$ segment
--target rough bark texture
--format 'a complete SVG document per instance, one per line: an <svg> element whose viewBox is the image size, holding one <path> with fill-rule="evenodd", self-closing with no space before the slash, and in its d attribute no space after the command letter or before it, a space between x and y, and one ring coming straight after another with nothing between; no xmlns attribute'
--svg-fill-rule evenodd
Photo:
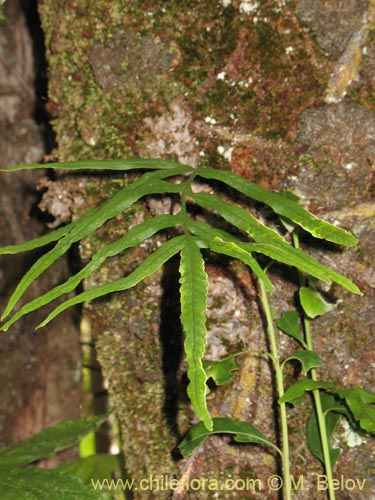
<svg viewBox="0 0 375 500"><path fill-rule="evenodd" d="M78 330L70 312L41 333L35 334L34 329L38 321L38 315L22 320L7 332L1 334L0 355L1 390L0 443L1 448L27 438L31 435L62 420L79 416L80 388L80 359ZM2 168L21 163L42 161L44 148L42 133L33 118L35 112L33 47L20 1L12 1L5 5L6 22L0 25L0 155ZM10 175L2 174L0 181L0 245L20 243L44 233L46 225L35 217L35 206L39 196L35 188L42 172L23 172ZM38 255L34 252L10 257L1 256L0 265L1 311L16 284ZM32 298L40 294L50 286L67 277L67 262L63 261L39 283L32 286L28 297ZM65 460L75 455L74 451L65 454Z"/></svg>
<svg viewBox="0 0 375 500"><path fill-rule="evenodd" d="M317 348L326 363L321 373L348 386L360 383L372 391L375 387L373 338L374 330L373 254L374 248L373 176L374 172L374 64L373 7L367 2L342 2L333 19L331 1L267 1L147 2L129 1L44 0L40 5L50 68L49 109L55 112L54 124L59 145L56 156L61 160L134 156L173 157L192 166L204 162L218 168L227 168L270 189L292 188L312 211L354 231L361 239L359 250L338 251L318 245L312 250L322 261L347 274L364 290L364 298L352 297L334 287L326 293L338 304L334 312L314 324ZM172 451L194 419L184 396L181 332L172 312L178 313L173 265L130 292L87 305L85 313L92 326L100 360L120 425L128 475L138 480L155 474L189 478L261 478L262 491L222 491L211 494L217 498L276 498L279 493L268 490L266 480L277 468L274 456L258 447L234 446L222 438L211 438L191 459L177 461ZM208 356L216 358L238 350L263 348L266 344L254 286L246 271L229 263L208 262L210 287ZM211 392L208 402L212 413L250 421L274 440L270 366L251 356L242 358L234 385ZM375 494L372 472L375 448L373 439L350 435L342 427L335 436L344 452L334 474L366 480L365 491L340 489L337 498L372 498ZM55 210L56 217L67 218L67 204L75 217L87 206L96 205L127 180L122 178L65 177L60 177L58 190L67 194L63 204ZM303 445L304 425L309 409L307 404L291 412L293 473L304 474L304 490L298 491L298 498L324 498L325 493L317 491L314 474L322 470ZM159 208L151 203L139 206L108 225L80 245L83 261L100 245ZM86 286L126 274L153 246L116 258L89 281ZM281 269L273 274L276 290L272 301L277 313L291 307L295 279ZM170 498L171 491L134 491L135 498ZM173 498L207 498L207 491L173 492ZM287 355L296 347L280 335L281 355Z"/></svg>

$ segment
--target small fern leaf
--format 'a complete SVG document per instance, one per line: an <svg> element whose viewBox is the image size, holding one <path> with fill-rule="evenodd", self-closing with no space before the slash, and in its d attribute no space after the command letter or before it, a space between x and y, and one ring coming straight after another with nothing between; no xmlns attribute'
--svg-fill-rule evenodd
<svg viewBox="0 0 375 500"><path fill-rule="evenodd" d="M358 239L344 230L318 218L306 210L296 201L279 193L270 192L258 185L231 172L212 168L206 167L199 170L200 177L221 181L245 195L255 200L263 203L271 207L275 213L288 219L297 224L317 238L325 239L335 243L347 246L354 246L358 244Z"/></svg>
<svg viewBox="0 0 375 500"><path fill-rule="evenodd" d="M185 245L181 252L180 275L181 315L181 321L185 334L185 349L188 365L188 376L189 380L188 395L197 414L208 430L212 430L212 420L208 411L206 403L206 398L207 388L206 384L207 376L202 364L202 359L204 354L206 341L205 310L206 310L208 287L208 280L207 275L204 269L204 262L196 239L190 235L186 235Z"/></svg>
<svg viewBox="0 0 375 500"><path fill-rule="evenodd" d="M119 239L99 249L93 256L90 262L77 273L69 278L67 281L57 286L24 305L10 318L6 324L7 328L16 321L25 315L46 305L59 297L72 291L86 278L99 268L106 259L114 256L141 243L152 236L158 231L179 225L182 222L178 216L166 215L161 215L135 226Z"/></svg>
<svg viewBox="0 0 375 500"><path fill-rule="evenodd" d="M235 441L243 443L255 443L270 447L282 455L282 453L280 449L266 438L261 432L252 425L247 422L238 421L227 418L213 418L213 428L208 431L204 427L201 422L193 426L178 447L184 457L192 454L203 442L206 438L214 434L229 434L233 435Z"/></svg>
<svg viewBox="0 0 375 500"><path fill-rule="evenodd" d="M70 162L56 162L40 165L42 164L25 164L9 167L5 169L0 169L0 172L7 172L31 169L56 169L79 170L96 170L127 171L144 169L161 170L172 170L178 168L181 174L193 171L192 167L186 165L182 165L177 162L173 161L157 159L150 159L134 158L132 159L96 160L82 160Z"/></svg>
<svg viewBox="0 0 375 500"><path fill-rule="evenodd" d="M34 281L72 246L75 242L79 241L99 228L107 221L127 209L144 196L166 192L172 193L179 192L180 186L164 181L160 177L166 176L165 172L156 171L151 173L146 173L142 177L132 184L121 189L111 198L98 207L88 211L80 218L70 225L70 231L64 235L57 243L55 247L38 259L20 281L9 300L1 319L6 318L31 284Z"/></svg>
<svg viewBox="0 0 375 500"><path fill-rule="evenodd" d="M37 326L37 328L43 327L59 314L68 308L75 305L102 297L111 293L124 291L133 287L160 269L168 260L181 251L185 243L185 236L181 235L174 238L165 243L148 257L133 271L127 276L83 292L59 305L50 313L46 319ZM3 324L2 330L7 330L7 324Z"/></svg>

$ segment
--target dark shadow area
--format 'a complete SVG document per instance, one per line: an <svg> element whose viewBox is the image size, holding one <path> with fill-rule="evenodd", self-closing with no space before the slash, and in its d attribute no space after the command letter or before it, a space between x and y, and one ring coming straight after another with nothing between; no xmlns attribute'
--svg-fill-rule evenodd
<svg viewBox="0 0 375 500"><path fill-rule="evenodd" d="M45 51L45 40L44 33L41 27L41 23L37 6L37 0L20 0L21 7L24 12L30 36L32 40L33 48L34 70L35 111L34 116L36 123L40 126L43 136L45 152L49 154L56 145L55 135L50 124L51 117L47 110L48 98L48 68Z"/></svg>
<svg viewBox="0 0 375 500"><path fill-rule="evenodd" d="M181 380L180 367L184 352L182 326L180 320L180 303L179 278L179 258L174 258L165 264L161 283L163 291L160 307L160 325L159 334L161 343L163 350L162 363L162 367L165 379L165 400L163 409L167 422L177 439L180 439L177 419L178 415L178 403L186 389L183 390L183 381Z"/></svg>

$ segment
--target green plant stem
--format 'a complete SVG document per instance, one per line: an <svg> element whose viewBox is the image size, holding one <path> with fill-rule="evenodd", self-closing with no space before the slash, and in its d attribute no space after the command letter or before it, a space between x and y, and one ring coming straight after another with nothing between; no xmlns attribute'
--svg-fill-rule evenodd
<svg viewBox="0 0 375 500"><path fill-rule="evenodd" d="M319 428L325 467L328 485L328 495L330 500L335 500L335 491L332 484L333 474L327 434L326 423L324 414L321 403L320 392L318 389L312 391L313 395ZM305 338L308 349L313 350L312 338L311 335L310 320L305 317L304 322ZM310 369L311 379L317 381L316 368Z"/></svg>
<svg viewBox="0 0 375 500"><path fill-rule="evenodd" d="M328 494L329 500L335 500L335 491L333 488L333 472L327 435L326 421L322 407L320 395L320 391L317 389L312 391L315 407L318 423L324 460L325 472L327 477L328 487ZM310 320L304 315L303 324L307 348L312 351L314 350L311 332ZM293 243L296 248L299 248L299 240L296 231L292 232ZM311 379L315 381L317 380L317 375L316 368L311 368L310 373ZM305 277L298 271L299 276L300 286L305 286Z"/></svg>
<svg viewBox="0 0 375 500"><path fill-rule="evenodd" d="M272 315L265 285L262 280L259 280L259 284L261 293L261 300L264 312L266 317L267 327L270 342L271 352L271 358L274 365L278 396L280 398L284 395L284 390L282 368L279 362L279 359L275 332ZM283 489L283 496L285 500L291 500L291 484L290 467L289 444L286 405L285 403L279 404L282 436L282 471L284 488Z"/></svg>

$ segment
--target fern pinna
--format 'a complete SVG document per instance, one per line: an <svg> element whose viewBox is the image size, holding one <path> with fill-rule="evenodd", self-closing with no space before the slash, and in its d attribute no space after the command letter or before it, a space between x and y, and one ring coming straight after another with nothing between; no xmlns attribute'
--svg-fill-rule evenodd
<svg viewBox="0 0 375 500"><path fill-rule="evenodd" d="M289 244L281 235L258 220L247 210L239 205L230 203L216 193L193 189L198 181L226 185L248 198L267 205L279 216L299 226L316 237L347 246L355 246L358 240L351 234L316 217L304 209L294 198L281 193L269 192L261 187L230 172L203 166L196 168L171 161L155 159L127 159L129 160L83 161L64 163L51 163L42 167L72 170L129 171L139 170L141 174L135 181L124 187L100 206L89 210L77 220L24 244L6 246L0 249L0 254L13 254L37 248L56 242L55 246L40 257L24 275L10 298L2 317L5 321L0 329L5 331L19 318L72 291L107 259L141 243L164 229L176 228L175 236L164 243L127 276L84 291L58 305L38 327L43 326L68 307L115 292L127 290L155 272L174 255L180 254L180 284L181 320L185 336L185 350L188 363L188 393L195 411L208 431L213 430L213 422L206 405L207 375L202 362L204 355L206 339L205 313L207 300L208 281L202 250L206 249L238 259L247 265L262 283L272 292L272 285L254 255L262 254L274 260L297 269L327 283L335 282L354 293L360 294L359 288L348 279L323 265L305 253ZM33 281L37 278L74 244L98 229L107 221L128 209L142 198L151 195L180 195L180 211L174 215L159 215L135 226L117 240L99 249L82 269L63 283L25 304L14 313L15 307ZM235 235L193 217L188 209L191 204L212 213L226 221L235 231ZM2 172L24 169L42 168L39 165L29 164L9 168Z"/></svg>

